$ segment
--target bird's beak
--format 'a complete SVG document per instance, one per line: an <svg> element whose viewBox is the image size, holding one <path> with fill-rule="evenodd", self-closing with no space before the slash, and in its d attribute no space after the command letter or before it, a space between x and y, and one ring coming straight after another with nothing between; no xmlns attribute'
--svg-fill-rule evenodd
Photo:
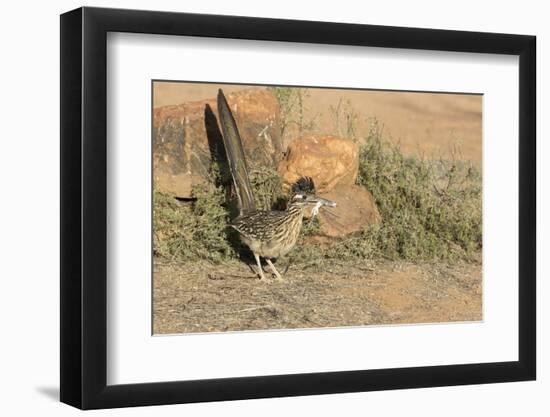
<svg viewBox="0 0 550 417"><path fill-rule="evenodd" d="M313 196L308 200L312 203L316 203L311 212L311 218L315 217L319 212L320 207L325 206L332 207L336 207L336 203L335 202L319 197Z"/></svg>
<svg viewBox="0 0 550 417"><path fill-rule="evenodd" d="M316 203L319 208L321 206L336 207L337 203L320 197L314 196L310 199L311 204L312 203Z"/></svg>
<svg viewBox="0 0 550 417"><path fill-rule="evenodd" d="M317 197L318 201L324 206L332 207L336 207L336 202L329 200L323 198Z"/></svg>

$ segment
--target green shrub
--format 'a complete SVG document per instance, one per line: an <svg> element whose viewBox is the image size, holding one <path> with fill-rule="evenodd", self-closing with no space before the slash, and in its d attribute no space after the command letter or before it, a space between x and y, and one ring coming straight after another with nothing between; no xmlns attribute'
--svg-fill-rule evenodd
<svg viewBox="0 0 550 417"><path fill-rule="evenodd" d="M330 106L329 109L334 128L334 134L340 137L346 137L351 139L356 143L358 139L357 134L357 125L359 116L354 109L350 100L346 100L340 99L336 106Z"/></svg>
<svg viewBox="0 0 550 417"><path fill-rule="evenodd" d="M269 167L260 167L251 173L250 179L256 205L257 208L261 210L284 209L285 205L286 197L283 192L282 185L282 181L277 171Z"/></svg>
<svg viewBox="0 0 550 417"><path fill-rule="evenodd" d="M281 119L281 137L283 138L300 136L306 132L312 131L316 124L315 117L307 121L305 116L306 108L304 103L310 94L307 88L285 87L268 87L268 90L272 92L276 97L279 104Z"/></svg>
<svg viewBox="0 0 550 417"><path fill-rule="evenodd" d="M227 229L228 213L224 206L224 191L211 183L206 183L195 187L193 191L196 201L189 203L180 203L171 195L154 190L154 208L153 212L154 234L154 255L170 261L186 261L202 259L214 262L219 262L235 256L234 251L228 240Z"/></svg>
<svg viewBox="0 0 550 417"><path fill-rule="evenodd" d="M382 224L365 232L374 243L378 255L394 259L399 258L412 260L468 258L482 247L482 193L480 172L471 164L461 161L430 161L404 155L397 146L383 140L380 126L375 122L372 126L365 144L361 147L358 183L365 186L373 194L383 219Z"/></svg>

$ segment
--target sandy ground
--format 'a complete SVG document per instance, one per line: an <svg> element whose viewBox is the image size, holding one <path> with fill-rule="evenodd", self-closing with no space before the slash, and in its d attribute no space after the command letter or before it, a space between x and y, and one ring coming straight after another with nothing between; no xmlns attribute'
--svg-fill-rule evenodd
<svg viewBox="0 0 550 417"><path fill-rule="evenodd" d="M438 264L386 263L367 265L333 263L330 267L304 269L290 266L281 282L274 280L267 283L260 282L246 264L237 261L221 266L206 264L156 265L154 272L154 334L161 334L273 329L290 329L395 324L432 323L459 321L478 321L482 319L481 263L447 265Z"/></svg>
<svg viewBox="0 0 550 417"><path fill-rule="evenodd" d="M337 107L341 101L343 110L347 101L359 116L357 120L357 135L366 135L369 127L369 118L376 117L383 125L386 136L399 143L404 152L410 154L421 154L428 158L449 157L456 148L460 149L459 159L468 160L481 167L482 157L482 95L419 93L359 90L322 89L309 88L309 96L304 103L306 120L314 119L317 131L325 133L335 133L334 113L330 110L330 106ZM259 88L240 85L203 84L155 82L154 101L155 107L215 97L218 88L223 88L225 92L237 91L245 88Z"/></svg>

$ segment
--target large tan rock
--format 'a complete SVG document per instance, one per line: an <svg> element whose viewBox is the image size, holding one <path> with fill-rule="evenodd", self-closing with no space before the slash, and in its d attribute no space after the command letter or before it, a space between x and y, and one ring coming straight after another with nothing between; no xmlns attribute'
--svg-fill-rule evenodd
<svg viewBox="0 0 550 417"><path fill-rule="evenodd" d="M310 135L296 139L289 144L285 157L280 163L278 170L283 179L285 188L287 188L302 176L308 176L314 179L317 192L321 193L331 191L338 185L350 185L355 183L358 172L358 145L351 140L328 135Z"/></svg>
<svg viewBox="0 0 550 417"><path fill-rule="evenodd" d="M380 223L382 220L373 197L369 191L361 186L352 184L340 186L329 192L320 194L322 197L336 202L337 206L334 208L323 207L319 212L320 235L332 238L342 237L357 231L361 230L367 226Z"/></svg>
<svg viewBox="0 0 550 417"><path fill-rule="evenodd" d="M216 98L212 99L156 108L153 115L153 170L155 185L161 190L184 198L191 197L193 186L206 180L212 159L224 162L226 158L221 135L217 121L217 109ZM277 99L270 91L260 88L255 88L228 94L227 98L239 128L248 165L251 170L261 166L276 167L283 155L281 137L279 104Z"/></svg>

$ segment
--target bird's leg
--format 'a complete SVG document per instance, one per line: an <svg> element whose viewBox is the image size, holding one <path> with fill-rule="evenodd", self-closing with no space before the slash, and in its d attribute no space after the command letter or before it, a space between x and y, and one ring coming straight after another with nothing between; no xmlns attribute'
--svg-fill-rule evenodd
<svg viewBox="0 0 550 417"><path fill-rule="evenodd" d="M276 275L277 279L282 281L283 279L279 272L278 272L273 264L269 258L266 258L266 261L275 275Z"/></svg>
<svg viewBox="0 0 550 417"><path fill-rule="evenodd" d="M258 266L260 278L262 281L266 281L266 277L264 275L261 263L260 258L258 254L254 253L254 256L256 260Z"/></svg>

